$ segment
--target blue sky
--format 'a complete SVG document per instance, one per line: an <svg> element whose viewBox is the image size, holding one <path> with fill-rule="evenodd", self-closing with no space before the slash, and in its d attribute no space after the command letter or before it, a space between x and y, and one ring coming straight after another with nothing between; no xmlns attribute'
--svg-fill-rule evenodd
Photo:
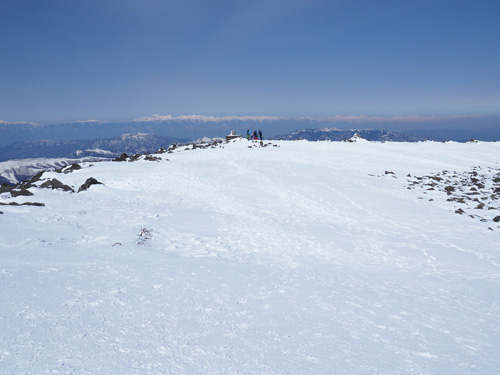
<svg viewBox="0 0 500 375"><path fill-rule="evenodd" d="M500 115L500 1L460 0L335 1L311 0L194 1L126 0L2 0L0 4L0 121L62 122L92 119L119 121L155 114L176 116L194 114L221 116L236 115L303 116L365 115L369 116Z"/></svg>

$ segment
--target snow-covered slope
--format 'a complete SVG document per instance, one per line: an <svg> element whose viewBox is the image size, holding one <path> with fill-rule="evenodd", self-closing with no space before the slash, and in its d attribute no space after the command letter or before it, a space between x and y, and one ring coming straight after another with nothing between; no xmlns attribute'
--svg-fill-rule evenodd
<svg viewBox="0 0 500 375"><path fill-rule="evenodd" d="M30 177L43 170L58 169L74 163L87 162L91 162L99 159L92 157L88 157L84 158L75 159L65 158L36 158L18 159L0 162L0 183L16 184Z"/></svg>
<svg viewBox="0 0 500 375"><path fill-rule="evenodd" d="M500 143L454 143L292 142L254 143L238 140L227 144L185 151L185 146L159 156L161 161L113 162L86 164L71 173L44 173L38 187L54 177L77 191L91 176L101 183L79 193L31 187L32 196L1 195L0 203L44 202L45 207L2 205L0 219L0 369L8 374L377 374L498 374L500 359L500 223L494 221L500 205L495 189L498 185ZM469 201L448 200L470 192L464 180L480 176L483 185ZM473 199L487 197L481 210Z"/></svg>

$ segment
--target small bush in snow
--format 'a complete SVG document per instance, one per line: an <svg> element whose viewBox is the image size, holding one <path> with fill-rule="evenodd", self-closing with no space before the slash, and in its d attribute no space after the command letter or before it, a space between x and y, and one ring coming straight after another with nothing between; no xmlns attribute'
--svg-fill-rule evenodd
<svg viewBox="0 0 500 375"><path fill-rule="evenodd" d="M152 230L149 229L145 227L143 228L141 228L138 236L137 245L147 245L147 241L151 239L152 237Z"/></svg>

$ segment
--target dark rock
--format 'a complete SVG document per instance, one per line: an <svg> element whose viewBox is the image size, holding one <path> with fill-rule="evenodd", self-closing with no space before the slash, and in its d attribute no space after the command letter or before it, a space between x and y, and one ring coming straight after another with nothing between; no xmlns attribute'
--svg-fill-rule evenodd
<svg viewBox="0 0 500 375"><path fill-rule="evenodd" d="M0 194L3 193L7 192L11 192L13 188L15 187L6 183L2 183L0 187Z"/></svg>
<svg viewBox="0 0 500 375"><path fill-rule="evenodd" d="M143 155L141 154L136 154L128 158L129 163L130 162L134 162L138 160L139 160L139 158Z"/></svg>
<svg viewBox="0 0 500 375"><path fill-rule="evenodd" d="M145 156L144 160L151 161L159 161L162 159L159 157L157 157L149 154Z"/></svg>
<svg viewBox="0 0 500 375"><path fill-rule="evenodd" d="M63 168L62 170L65 174L73 172L73 171L82 169L82 168L79 164L75 163L74 162L71 166Z"/></svg>
<svg viewBox="0 0 500 375"><path fill-rule="evenodd" d="M21 188L19 189L13 189L11 192L12 197L25 196L31 196L34 194L28 190Z"/></svg>
<svg viewBox="0 0 500 375"><path fill-rule="evenodd" d="M448 198L447 201L455 201L459 203L465 204L464 198L452 197L454 198Z"/></svg>
<svg viewBox="0 0 500 375"><path fill-rule="evenodd" d="M500 222L500 216L496 216L493 220L495 222Z"/></svg>
<svg viewBox="0 0 500 375"><path fill-rule="evenodd" d="M45 172L46 171L40 171L40 172L36 174L28 181L28 185L31 185L40 180L42 176Z"/></svg>
<svg viewBox="0 0 500 375"><path fill-rule="evenodd" d="M125 160L129 157L128 156L126 153L122 153L120 156L120 157L112 159L112 161L119 161L117 162L127 161Z"/></svg>
<svg viewBox="0 0 500 375"><path fill-rule="evenodd" d="M82 191L87 191L90 186L98 184L103 184L95 179L96 178L91 177L89 178L88 178L84 184L82 184L78 190L78 193Z"/></svg>
<svg viewBox="0 0 500 375"><path fill-rule="evenodd" d="M53 190L56 189L60 189L64 191L68 191L73 192L75 191L69 186L64 184L60 181L54 178L55 179L49 180L40 185L40 188L49 188Z"/></svg>
<svg viewBox="0 0 500 375"><path fill-rule="evenodd" d="M44 207L45 205L44 203L34 202L24 202L26 203L22 203L21 205L30 206L35 206Z"/></svg>
<svg viewBox="0 0 500 375"><path fill-rule="evenodd" d="M447 195L451 195L451 193L455 191L455 187L451 186L447 186L446 188L445 186L445 191L449 194Z"/></svg>
<svg viewBox="0 0 500 375"><path fill-rule="evenodd" d="M464 211L460 208L459 209L455 211L455 213L459 214L463 214L466 212Z"/></svg>
<svg viewBox="0 0 500 375"><path fill-rule="evenodd" d="M6 206L27 206L45 206L45 204L44 203L32 202L27 202L20 204L16 202L11 202L7 204L7 203L0 202L0 207L1 205Z"/></svg>

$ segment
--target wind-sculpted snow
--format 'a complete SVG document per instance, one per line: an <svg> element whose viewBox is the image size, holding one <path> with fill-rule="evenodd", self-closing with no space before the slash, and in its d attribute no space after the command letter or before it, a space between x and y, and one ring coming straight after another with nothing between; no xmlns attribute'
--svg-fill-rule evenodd
<svg viewBox="0 0 500 375"><path fill-rule="evenodd" d="M275 141L270 144L238 140L228 143L216 143L204 148L192 145L172 148L154 161L84 163L70 173L45 172L28 190L34 195L12 197L9 191L1 194L0 257L0 369L7 374L417 374L497 374L500 363L500 226L493 218L499 214L496 199L490 199L481 211L473 200L462 203L450 199L448 186L462 186L462 176L482 191L496 188L499 143L408 143ZM90 177L100 182L79 193L39 187L55 178L76 192ZM468 214L484 215L485 222ZM21 205L35 201L45 206ZM455 213L460 205L467 214Z"/></svg>

